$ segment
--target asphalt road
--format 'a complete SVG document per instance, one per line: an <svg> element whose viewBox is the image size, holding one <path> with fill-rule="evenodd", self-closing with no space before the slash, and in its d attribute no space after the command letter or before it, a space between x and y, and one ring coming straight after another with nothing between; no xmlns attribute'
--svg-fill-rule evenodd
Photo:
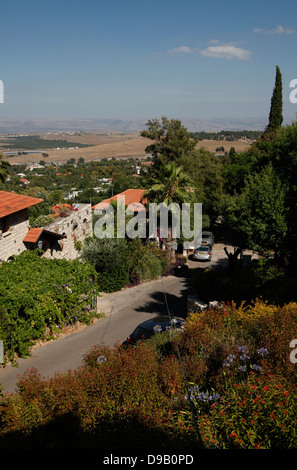
<svg viewBox="0 0 297 470"><path fill-rule="evenodd" d="M105 313L105 317L86 327L54 341L49 342L42 346L34 349L31 356L25 359L19 359L17 368L10 365L0 368L0 384L3 392L13 393L17 392L17 382L27 369L36 368L43 378L53 377L57 373L63 373L80 367L83 363L84 355L95 345L102 344L112 347L117 343L125 340L138 324L153 317L167 313L165 294L171 316L177 316L186 317L187 311L187 296L192 293L191 284L191 277L195 274L195 270L205 269L211 265L216 266L227 267L228 260L224 250L224 244L214 244L212 262L200 262L189 259L189 273L183 277L172 276L149 282L111 294L106 294L98 300L98 311Z"/></svg>
<svg viewBox="0 0 297 470"><path fill-rule="evenodd" d="M17 382L27 369L36 368L43 378L53 377L57 372L61 373L78 368L82 365L84 356L93 345L102 344L113 347L119 341L120 343L125 340L138 324L157 315L161 315L167 313L165 298L166 296L171 316L175 315L185 317L186 313L187 294L190 293L190 278L178 277L172 276L149 282L115 293L105 295L98 299L98 310L105 313L105 317L78 331L34 349L30 357L18 360L18 368L10 365L0 368L0 382L3 392L13 393L17 392Z"/></svg>

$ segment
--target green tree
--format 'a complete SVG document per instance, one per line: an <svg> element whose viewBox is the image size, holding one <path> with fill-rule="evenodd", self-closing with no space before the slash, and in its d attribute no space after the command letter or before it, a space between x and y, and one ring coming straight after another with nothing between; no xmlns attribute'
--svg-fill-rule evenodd
<svg viewBox="0 0 297 470"><path fill-rule="evenodd" d="M168 205L174 202L180 204L183 202L190 202L192 198L190 190L190 181L187 175L183 172L183 168L173 163L168 163L160 167L159 178L155 180L155 184L144 194L144 198L147 198L148 202L154 202L159 203L163 202Z"/></svg>
<svg viewBox="0 0 297 470"><path fill-rule="evenodd" d="M274 171L271 164L258 173L247 176L243 190L240 194L230 195L226 195L222 198L221 207L225 225L232 234L235 247L251 249L261 253L265 250L273 250L278 256L287 231L287 209L285 203L286 191L279 177Z"/></svg>
<svg viewBox="0 0 297 470"><path fill-rule="evenodd" d="M192 185L195 191L194 197L195 201L200 201L203 205L203 219L208 220L208 224L204 225L207 228L218 215L216 209L217 203L220 199L222 194L224 181L223 176L224 167L221 161L214 153L209 151L202 147L203 148L196 149L188 158L184 166L184 172L191 176Z"/></svg>
<svg viewBox="0 0 297 470"><path fill-rule="evenodd" d="M49 200L50 204L56 205L63 202L63 194L62 190L59 190L57 189L53 191L49 194Z"/></svg>
<svg viewBox="0 0 297 470"><path fill-rule="evenodd" d="M173 203L177 203L180 207L182 203L184 203L193 201L193 191L190 185L190 181L187 175L183 171L182 167L178 166L173 162L165 165L161 165L158 179L155 183L149 190L145 192L144 197L147 199L148 203L156 203L158 204L163 203L168 206ZM174 215L170 212L171 217L168 222L168 240L172 239L173 243L176 244L176 235L172 232L173 220ZM173 261L175 258L175 250L173 248L170 253Z"/></svg>
<svg viewBox="0 0 297 470"><path fill-rule="evenodd" d="M279 128L282 124L283 120L283 109L282 86L282 76L280 70L278 66L276 66L276 71L275 84L271 100L271 104L269 116L268 131L274 131Z"/></svg>
<svg viewBox="0 0 297 470"><path fill-rule="evenodd" d="M286 195L285 202L287 209L287 223L288 229L286 237L284 241L283 254L291 268L295 269L297 257L297 222L296 218L297 208L297 120L295 122L279 129L276 133L275 137L269 146L268 157L283 185L286 189Z"/></svg>
<svg viewBox="0 0 297 470"><path fill-rule="evenodd" d="M195 148L196 144L198 141L197 137L192 138L191 135L183 125L180 120L173 119L169 120L166 116L162 116L161 122L157 119L149 120L147 123L148 129L141 132L140 135L154 141L152 144L146 147L146 152L153 155L154 168L158 170L161 165L174 162L178 165L182 164L184 160L188 157Z"/></svg>
<svg viewBox="0 0 297 470"><path fill-rule="evenodd" d="M7 161L3 161L3 158L1 154L0 156L0 182L4 183L6 180L9 174L9 169L10 171L11 166Z"/></svg>

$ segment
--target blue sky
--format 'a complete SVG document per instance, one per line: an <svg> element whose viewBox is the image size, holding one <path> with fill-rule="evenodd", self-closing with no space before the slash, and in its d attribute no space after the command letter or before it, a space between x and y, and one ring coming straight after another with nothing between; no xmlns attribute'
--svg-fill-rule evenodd
<svg viewBox="0 0 297 470"><path fill-rule="evenodd" d="M290 81L297 78L296 52L297 38L297 19L295 2L288 0L281 2L259 1L240 2L236 1L164 0L97 0L23 1L11 0L1 7L0 50L1 63L0 77L4 85L4 103L0 103L0 118L159 118L162 114L172 118L190 118L194 119L268 117L275 76L275 65L282 71L284 111L285 120L289 122L296 117L297 105L290 103Z"/></svg>

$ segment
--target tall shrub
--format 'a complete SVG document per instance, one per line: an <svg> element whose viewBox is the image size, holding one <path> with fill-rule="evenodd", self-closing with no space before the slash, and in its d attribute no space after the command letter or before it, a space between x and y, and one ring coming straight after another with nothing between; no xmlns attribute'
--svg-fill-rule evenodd
<svg viewBox="0 0 297 470"><path fill-rule="evenodd" d="M92 265L93 265L97 273L99 290L103 292L111 292L119 290L126 285L128 281L129 259L128 245L126 239L108 238L91 238L86 239L81 251L81 255L82 259L87 261Z"/></svg>

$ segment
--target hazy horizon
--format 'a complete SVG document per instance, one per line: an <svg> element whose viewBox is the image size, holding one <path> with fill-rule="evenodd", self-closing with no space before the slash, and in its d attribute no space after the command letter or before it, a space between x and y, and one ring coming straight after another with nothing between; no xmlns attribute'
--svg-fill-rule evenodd
<svg viewBox="0 0 297 470"><path fill-rule="evenodd" d="M141 118L74 118L12 118L4 119L0 117L0 133L41 132L69 131L102 132L138 132L145 128L146 124L149 119L154 119L154 117L139 119ZM228 118L222 119L217 118L209 119L190 119L173 116L168 118L179 119L189 132L217 132L223 130L264 130L268 122L268 117L256 118L240 118L232 119ZM288 125L292 121L287 120Z"/></svg>

